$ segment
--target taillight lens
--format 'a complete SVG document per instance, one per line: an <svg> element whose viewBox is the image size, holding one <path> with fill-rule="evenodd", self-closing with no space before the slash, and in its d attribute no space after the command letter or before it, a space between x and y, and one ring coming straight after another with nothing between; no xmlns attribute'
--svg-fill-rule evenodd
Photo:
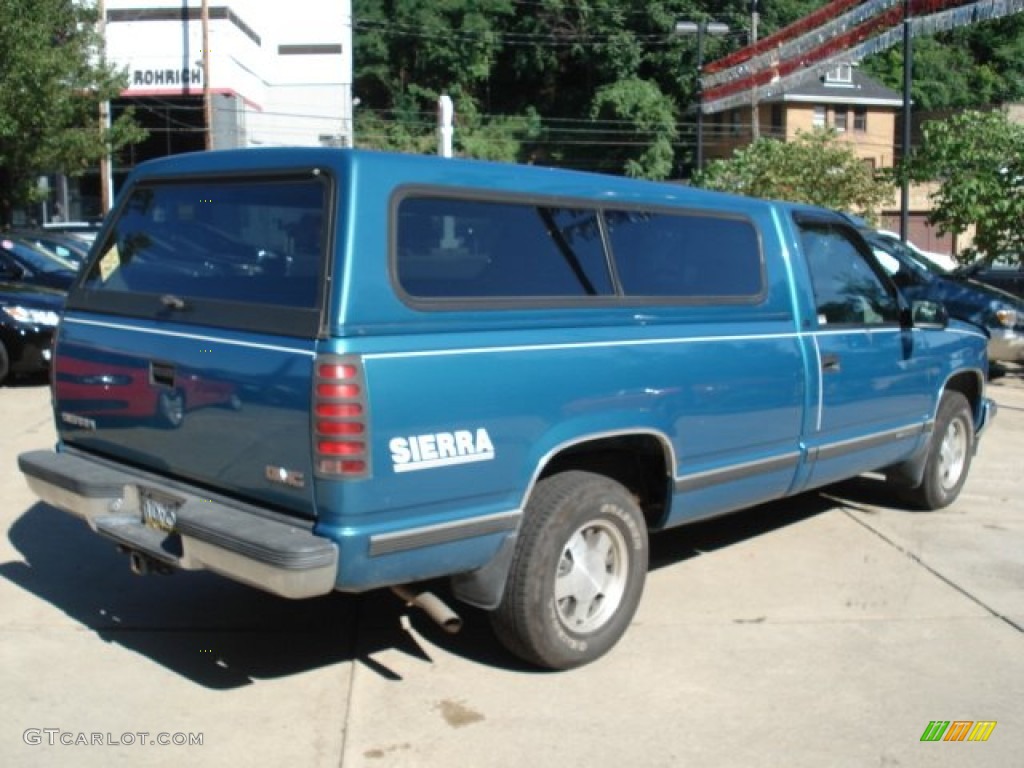
<svg viewBox="0 0 1024 768"><path fill-rule="evenodd" d="M367 401L361 360L356 357L320 356L316 363L313 416L314 426L313 440L317 474L355 478L368 476L370 472L368 445Z"/></svg>

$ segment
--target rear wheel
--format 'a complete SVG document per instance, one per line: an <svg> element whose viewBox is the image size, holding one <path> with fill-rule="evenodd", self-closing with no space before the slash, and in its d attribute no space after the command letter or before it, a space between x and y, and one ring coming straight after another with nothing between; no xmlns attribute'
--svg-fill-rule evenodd
<svg viewBox="0 0 1024 768"><path fill-rule="evenodd" d="M960 392L948 391L942 395L929 447L929 452L922 484L906 492L907 500L924 510L935 510L949 505L957 498L966 480L974 451L974 429L972 413L967 399Z"/></svg>
<svg viewBox="0 0 1024 768"><path fill-rule="evenodd" d="M640 508L624 486L601 475L570 470L540 481L529 502L502 600L491 619L501 642L519 657L545 668L564 669L586 664L607 652L621 637L631 621L642 594L648 563L648 545L646 525Z"/></svg>

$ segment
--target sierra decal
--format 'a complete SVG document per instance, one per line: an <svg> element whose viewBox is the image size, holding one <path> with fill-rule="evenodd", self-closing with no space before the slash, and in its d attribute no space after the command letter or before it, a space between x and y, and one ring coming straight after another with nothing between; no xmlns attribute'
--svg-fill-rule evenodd
<svg viewBox="0 0 1024 768"><path fill-rule="evenodd" d="M488 431L482 427L474 430L462 430L391 438L389 444L394 472L405 472L491 460L496 456Z"/></svg>

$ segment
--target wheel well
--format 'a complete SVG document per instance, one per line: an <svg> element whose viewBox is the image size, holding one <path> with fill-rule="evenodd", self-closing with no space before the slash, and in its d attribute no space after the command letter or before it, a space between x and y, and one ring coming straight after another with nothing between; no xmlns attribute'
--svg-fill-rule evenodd
<svg viewBox="0 0 1024 768"><path fill-rule="evenodd" d="M538 480L568 470L582 470L606 476L622 484L636 499L644 515L649 528L657 526L666 515L669 496L670 476L668 454L662 441L650 433L599 438L574 445L554 456L544 468Z"/></svg>
<svg viewBox="0 0 1024 768"><path fill-rule="evenodd" d="M971 406L973 416L977 421L981 398L981 383L978 375L971 372L962 372L955 375L948 380L946 386L946 390L959 392L967 399Z"/></svg>

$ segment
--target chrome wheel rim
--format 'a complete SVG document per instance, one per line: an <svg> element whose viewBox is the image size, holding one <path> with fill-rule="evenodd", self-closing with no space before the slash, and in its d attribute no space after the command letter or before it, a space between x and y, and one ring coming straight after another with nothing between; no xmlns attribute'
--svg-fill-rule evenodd
<svg viewBox="0 0 1024 768"><path fill-rule="evenodd" d="M179 393L163 393L161 396L161 406L163 414L169 424L176 427L182 423L184 416L184 399Z"/></svg>
<svg viewBox="0 0 1024 768"><path fill-rule="evenodd" d="M613 525L604 521L593 521L579 528L565 544L558 564L555 585L555 603L559 619L568 630L580 634L592 632L602 627L614 615L622 601L628 579L629 552L624 535Z"/></svg>
<svg viewBox="0 0 1024 768"><path fill-rule="evenodd" d="M949 424L943 436L939 449L939 459L938 463L940 483L944 490L949 490L956 486L960 479L966 463L968 446L967 428L962 418L955 418Z"/></svg>

